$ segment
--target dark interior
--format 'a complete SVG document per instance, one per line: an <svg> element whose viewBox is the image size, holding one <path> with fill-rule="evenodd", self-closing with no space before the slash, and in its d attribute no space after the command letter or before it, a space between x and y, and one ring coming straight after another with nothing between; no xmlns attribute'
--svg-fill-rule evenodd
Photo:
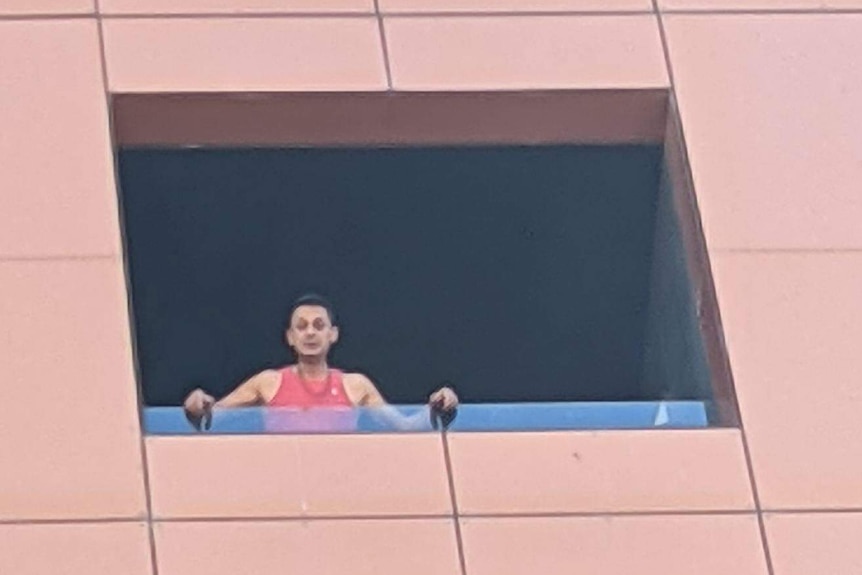
<svg viewBox="0 0 862 575"><path fill-rule="evenodd" d="M392 403L419 403L443 381L451 381L465 402L650 400L667 398L668 390L646 379L644 366L662 161L661 145L573 146L542 147L331 149L121 149L120 158L122 200L141 383L146 405L178 405L189 390L200 385L219 396L256 371L292 361L282 335L291 301L306 291L320 292L334 301L342 334L330 363L368 374ZM674 397L702 397L708 390L676 386Z"/></svg>

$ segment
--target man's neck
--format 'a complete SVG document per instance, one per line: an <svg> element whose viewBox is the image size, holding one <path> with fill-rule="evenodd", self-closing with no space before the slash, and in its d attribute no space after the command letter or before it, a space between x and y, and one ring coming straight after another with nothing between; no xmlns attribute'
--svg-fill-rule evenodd
<svg viewBox="0 0 862 575"><path fill-rule="evenodd" d="M311 357L299 357L297 363L297 373L302 379L309 380L320 380L326 378L328 371L328 366L325 358Z"/></svg>

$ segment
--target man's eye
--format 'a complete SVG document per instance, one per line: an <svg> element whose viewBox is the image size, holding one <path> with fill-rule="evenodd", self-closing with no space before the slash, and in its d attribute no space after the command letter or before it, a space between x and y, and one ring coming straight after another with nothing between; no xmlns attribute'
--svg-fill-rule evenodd
<svg viewBox="0 0 862 575"><path fill-rule="evenodd" d="M314 324L315 329L320 330L324 328L324 325L322 321L315 321Z"/></svg>

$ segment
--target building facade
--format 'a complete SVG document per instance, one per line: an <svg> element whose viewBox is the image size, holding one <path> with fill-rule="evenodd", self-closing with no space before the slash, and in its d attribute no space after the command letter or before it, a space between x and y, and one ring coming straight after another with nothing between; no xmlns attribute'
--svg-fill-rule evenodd
<svg viewBox="0 0 862 575"><path fill-rule="evenodd" d="M0 4L0 509L0 572L14 574L160 575L254 573L480 575L561 574L850 575L862 572L862 278L862 0L3 0ZM113 105L120 94L373 94L622 91L666 92L681 125L738 405L739 425L691 430L333 436L145 437L141 431L115 164L119 141Z"/></svg>

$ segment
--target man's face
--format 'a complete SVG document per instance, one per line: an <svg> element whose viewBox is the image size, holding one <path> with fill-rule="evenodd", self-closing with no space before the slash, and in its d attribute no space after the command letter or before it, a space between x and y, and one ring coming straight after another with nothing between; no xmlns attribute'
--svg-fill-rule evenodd
<svg viewBox="0 0 862 575"><path fill-rule="evenodd" d="M286 334L287 342L294 350L297 356L312 357L326 357L331 346L338 340L338 328L332 325L327 311L324 307L313 305L303 305L296 308L292 315Z"/></svg>

